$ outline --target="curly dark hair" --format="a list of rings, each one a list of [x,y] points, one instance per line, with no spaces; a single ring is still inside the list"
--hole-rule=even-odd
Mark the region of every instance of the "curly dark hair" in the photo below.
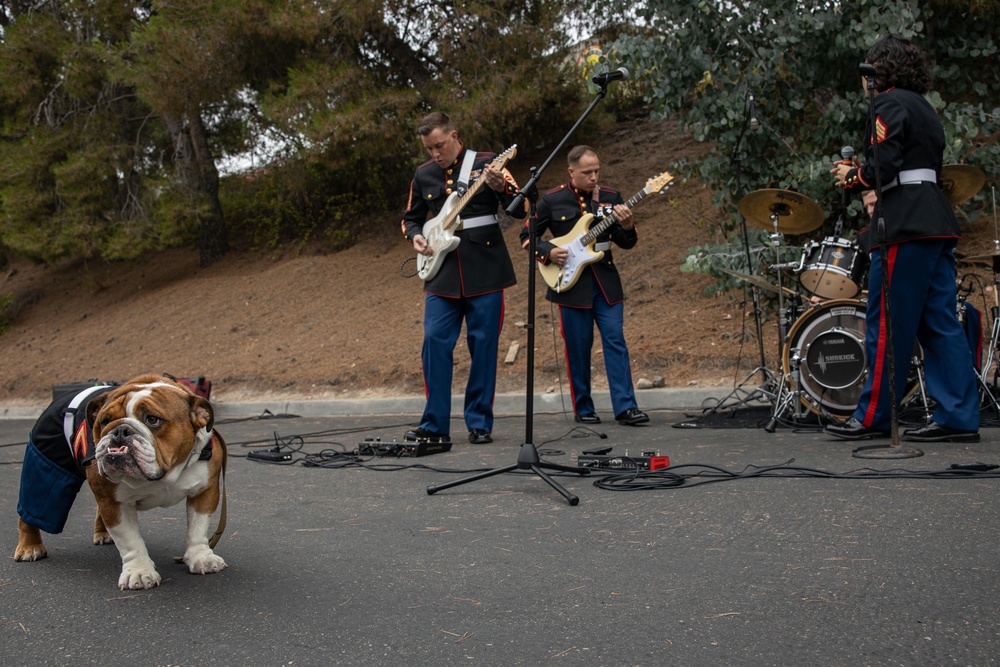
[[[866,55],[866,62],[874,66],[876,71],[875,84],[877,90],[884,91],[893,87],[905,88],[923,95],[930,90],[931,78],[926,59],[920,49],[909,40],[896,35],[890,35],[881,39],[869,49]]]

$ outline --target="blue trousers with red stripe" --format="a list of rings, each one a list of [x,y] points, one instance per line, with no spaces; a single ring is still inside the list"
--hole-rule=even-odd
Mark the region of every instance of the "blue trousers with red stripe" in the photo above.
[[[497,375],[497,355],[504,314],[504,298],[502,290],[472,297],[447,298],[431,294],[425,294],[424,337],[422,355],[425,389],[427,400],[419,426],[435,434],[446,435],[450,433],[451,406],[451,391],[455,349],[464,319],[467,335],[467,344],[471,357],[471,366],[465,392],[464,417],[468,430],[481,429],[491,433],[494,419],[493,408]]]
[[[613,410],[616,416],[629,409],[637,407],[631,373],[629,355],[623,332],[623,302],[609,305],[599,287],[595,284],[593,304],[591,308],[579,308],[560,306],[560,319],[575,414],[594,414],[595,408],[591,394],[591,353],[594,341],[594,331],[595,323],[601,335],[602,347]]]
[[[938,403],[932,421],[948,428],[975,431],[979,429],[979,406],[978,385],[966,333],[956,315],[957,302],[954,239],[922,239],[888,245],[889,286],[897,402],[902,399],[916,340],[922,345],[927,393]],[[871,254],[868,302],[866,314],[866,351],[869,371],[854,417],[867,427],[887,431],[891,428],[886,330],[883,319],[882,251],[877,247]]]

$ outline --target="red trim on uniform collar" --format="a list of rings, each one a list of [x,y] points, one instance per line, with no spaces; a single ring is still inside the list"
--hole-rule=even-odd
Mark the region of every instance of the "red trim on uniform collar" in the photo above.
[[[453,162],[446,170],[451,170],[457,167],[458,164],[465,154],[466,150],[464,144],[465,143],[460,142],[460,150],[456,158]]]

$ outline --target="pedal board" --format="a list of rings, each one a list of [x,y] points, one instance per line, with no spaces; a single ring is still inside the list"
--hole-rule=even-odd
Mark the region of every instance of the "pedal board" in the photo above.
[[[358,447],[358,455],[362,456],[395,457],[416,457],[449,452],[452,446],[452,442],[436,443],[425,441],[411,441],[384,443],[377,439],[366,438]]]
[[[637,456],[623,455],[610,455],[610,448],[606,448],[605,453],[598,454],[594,453],[590,454],[586,453],[578,455],[577,460],[578,467],[614,470],[637,471],[653,471],[669,467],[670,461],[668,456],[661,456],[651,451],[644,451],[642,455]]]

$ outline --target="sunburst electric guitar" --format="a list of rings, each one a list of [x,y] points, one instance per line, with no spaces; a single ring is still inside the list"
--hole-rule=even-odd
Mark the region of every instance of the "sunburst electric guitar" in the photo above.
[[[538,264],[542,278],[550,288],[557,292],[567,291],[576,284],[584,267],[603,258],[605,251],[594,251],[595,240],[616,221],[610,213],[591,226],[595,216],[588,213],[580,217],[570,233],[550,240],[555,246],[566,248],[569,252],[565,265],[561,266],[554,264]],[[666,171],[646,181],[644,188],[630,198],[624,205],[632,208],[650,194],[658,193],[670,184],[674,177]]]
[[[486,179],[480,176],[462,196],[455,192],[448,196],[439,214],[423,225],[422,234],[433,251],[431,255],[417,254],[417,274],[422,280],[427,281],[435,277],[447,255],[459,245],[461,239],[455,236],[460,219],[459,214],[477,193],[485,183]],[[516,143],[502,153],[496,156],[489,166],[493,169],[499,171],[516,155]]]

